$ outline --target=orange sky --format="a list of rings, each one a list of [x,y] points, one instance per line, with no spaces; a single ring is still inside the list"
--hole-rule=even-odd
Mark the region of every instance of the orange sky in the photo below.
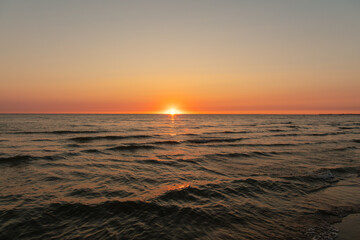
[[[330,0],[287,2],[278,0],[270,1],[160,1],[129,1],[105,3],[92,1],[60,2],[50,1],[8,1],[0,2],[0,30],[2,34],[0,48],[0,113],[159,113],[173,106],[187,113],[360,113],[360,13],[360,3],[355,1],[336,1]]]

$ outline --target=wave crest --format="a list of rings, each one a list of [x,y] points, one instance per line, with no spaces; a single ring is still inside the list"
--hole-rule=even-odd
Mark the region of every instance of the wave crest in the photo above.
[[[131,135],[123,136],[109,135],[107,136],[95,136],[91,137],[91,136],[78,137],[70,138],[69,140],[82,143],[94,141],[99,140],[115,140],[132,139],[151,138],[154,136],[146,135]]]

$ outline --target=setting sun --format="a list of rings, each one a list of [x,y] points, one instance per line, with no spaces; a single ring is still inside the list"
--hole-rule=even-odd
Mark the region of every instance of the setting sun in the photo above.
[[[183,113],[179,110],[175,108],[171,108],[167,110],[163,113],[166,114],[174,115],[178,114],[182,114]]]

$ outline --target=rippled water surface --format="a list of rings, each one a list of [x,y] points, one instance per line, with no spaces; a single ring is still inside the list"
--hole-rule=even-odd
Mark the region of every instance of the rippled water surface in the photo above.
[[[360,212],[360,116],[352,115],[287,116],[283,115],[180,115],[173,117],[165,115],[0,115],[0,239],[297,239],[329,236],[334,237],[337,233],[330,225],[350,213]]]

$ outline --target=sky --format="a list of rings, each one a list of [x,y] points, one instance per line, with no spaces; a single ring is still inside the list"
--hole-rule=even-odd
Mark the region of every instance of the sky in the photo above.
[[[69,0],[59,1],[37,0],[0,0],[0,113],[161,113],[172,106],[185,113],[302,113],[360,113],[360,0],[355,0],[203,0],[145,0],[113,1]]]

